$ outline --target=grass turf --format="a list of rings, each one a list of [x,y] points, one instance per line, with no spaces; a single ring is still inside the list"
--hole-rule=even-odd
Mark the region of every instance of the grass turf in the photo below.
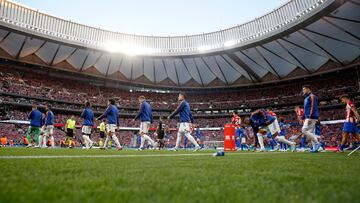
[[[304,153],[228,153],[223,157],[211,157],[212,151],[203,151],[195,153],[202,156],[161,156],[171,154],[195,154],[189,151],[172,152],[166,151],[139,151],[129,150],[119,151],[111,150],[107,151],[72,149],[57,149],[51,150],[43,149],[8,148],[0,150],[0,156],[57,155],[146,155],[144,156],[97,158],[0,159],[0,202],[360,202],[360,196],[358,192],[360,181],[358,173],[360,166],[360,158],[358,152],[347,158],[345,154],[327,153],[320,153],[316,154]]]

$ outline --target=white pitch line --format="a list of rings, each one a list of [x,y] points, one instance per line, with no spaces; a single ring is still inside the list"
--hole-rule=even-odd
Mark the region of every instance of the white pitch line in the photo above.
[[[53,159],[74,158],[121,158],[152,157],[171,157],[192,156],[211,156],[214,154],[212,153],[201,153],[197,154],[143,154],[123,155],[48,155],[30,156],[32,155],[26,156],[0,156],[0,159]],[[272,152],[272,153],[267,152],[249,153],[239,153],[233,152],[231,153],[226,153],[225,156],[234,155],[248,155],[275,154],[286,154],[282,152],[277,153]]]

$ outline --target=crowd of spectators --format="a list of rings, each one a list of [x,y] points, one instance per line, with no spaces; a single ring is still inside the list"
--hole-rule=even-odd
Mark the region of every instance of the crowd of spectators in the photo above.
[[[132,91],[121,89],[105,87],[93,84],[89,82],[60,78],[25,70],[0,66],[0,92],[16,94],[17,97],[2,95],[0,101],[14,102],[20,104],[33,104],[37,99],[29,99],[28,96],[33,97],[43,98],[45,103],[50,99],[55,107],[67,110],[82,110],[81,104],[89,99],[94,105],[94,110],[101,112],[106,108],[106,99],[117,97],[121,112],[137,112],[127,108],[138,108],[137,96],[143,95],[150,101],[154,109],[155,114],[168,114],[168,112],[156,111],[160,109],[173,110],[177,105],[177,93],[167,93],[140,91]],[[208,93],[200,92],[187,94],[187,99],[193,110],[204,109],[209,110],[219,108],[240,108],[276,105],[280,104],[299,103],[304,99],[299,93],[303,83],[296,83],[280,84],[275,87],[269,86],[256,89],[252,88],[234,92]],[[316,95],[320,98],[320,105],[327,105],[338,104],[337,96],[344,93],[356,93],[358,89],[358,76],[350,72],[337,76],[330,76],[311,81],[305,81],[314,87]],[[5,135],[16,143],[21,143],[27,129],[27,125],[0,124],[0,135]],[[323,125],[322,135],[327,145],[335,146],[339,144],[341,125]],[[196,119],[196,124],[200,127],[221,127],[226,123],[230,122],[230,114],[229,117],[213,117]],[[344,118],[344,108],[320,111],[321,120],[335,120]],[[122,144],[130,146],[138,132],[130,131],[120,131],[118,135]],[[207,130],[202,132],[202,140],[223,140],[223,130],[213,131]],[[11,110],[8,115],[10,119],[21,120],[27,120],[27,112],[23,110]],[[139,122],[133,122],[131,118],[121,117],[121,127],[138,127]],[[55,123],[64,124],[69,117],[71,112],[55,115]],[[58,143],[65,138],[65,131],[61,127],[55,129],[55,141]],[[170,131],[167,136],[167,143],[170,147],[175,143],[176,131]],[[285,118],[286,123],[297,122],[293,112],[280,115]],[[287,134],[291,136],[300,134],[300,126],[294,126],[287,129]],[[176,121],[172,120],[167,123],[170,128],[176,128]],[[78,125],[82,122],[78,113],[74,115]],[[81,140],[80,129],[75,134],[79,141]],[[94,140],[97,141],[98,137],[94,132]],[[248,129],[249,139],[252,132]],[[291,105],[285,108],[294,108]],[[156,126],[156,120],[152,126]]]
[[[32,72],[28,70],[21,70],[0,66],[0,73],[1,77],[0,84],[0,91],[2,92],[43,98],[74,103],[83,103],[88,100],[97,105],[106,106],[106,102],[108,98],[118,98],[119,105],[124,108],[137,108],[138,104],[137,100],[138,96],[143,95],[150,101],[154,109],[174,109],[177,105],[177,93],[165,93],[141,91],[131,91],[123,89],[106,87],[101,86],[88,82],[62,78]],[[303,83],[296,82],[276,85],[276,89],[272,86],[245,89],[235,92],[224,92],[203,93],[199,92],[187,94],[187,100],[191,103],[193,110],[200,109],[237,108],[241,107],[270,106],[297,102],[301,102],[303,98],[299,93]],[[358,86],[358,76],[352,72],[344,73],[340,78],[338,75],[321,78],[311,81],[305,81],[313,86],[316,93],[320,98],[328,98],[335,97],[343,93],[357,92]]]
[[[26,133],[28,126],[26,125],[4,124],[0,124],[0,135],[6,135],[9,140],[13,140],[15,144],[21,144],[23,140],[22,139]],[[330,125],[322,125],[322,138],[325,142],[327,146],[336,146],[339,144],[341,137],[341,132],[342,124],[334,124]],[[202,128],[223,127],[224,124],[231,122],[230,116],[223,118],[200,118],[195,120],[196,126]],[[277,116],[285,118],[285,123],[289,124],[289,126],[286,130],[287,136],[290,137],[299,136],[301,133],[301,126],[296,125],[297,121],[294,112],[293,114],[281,115]],[[133,146],[134,140],[138,136],[137,131],[131,130],[121,130],[117,134],[121,143],[125,146]],[[201,131],[202,141],[223,141],[223,129],[220,130],[205,130]],[[172,146],[175,144],[176,136],[176,130],[177,124],[176,120],[172,119],[167,121],[166,123],[171,130],[168,131],[166,136],[167,146]],[[63,127],[56,127],[54,133],[55,141],[57,145],[67,137]],[[27,116],[28,112],[20,111],[17,110],[10,113],[12,119],[21,120],[27,120]],[[134,122],[129,118],[121,118],[120,125],[122,127],[138,127],[139,125],[138,121]],[[338,109],[340,110],[330,110],[321,112],[321,115],[336,115],[335,119],[343,119],[343,114],[344,110]],[[65,124],[70,115],[62,114],[55,114],[55,124]],[[81,129],[77,129],[75,133],[79,146],[81,143]],[[253,137],[252,131],[249,127],[247,130],[248,144],[250,144]],[[97,130],[96,129],[92,135],[92,139],[98,142],[99,138]],[[80,117],[75,115],[76,124],[80,127],[82,121]],[[151,127],[156,127],[158,121],[155,119]],[[154,136],[151,131],[151,136]]]

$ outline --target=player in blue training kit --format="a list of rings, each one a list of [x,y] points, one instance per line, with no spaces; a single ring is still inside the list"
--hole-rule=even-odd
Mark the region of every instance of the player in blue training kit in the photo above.
[[[84,141],[86,150],[87,149],[91,149],[93,145],[93,141],[90,138],[93,129],[94,123],[94,114],[91,108],[91,105],[89,101],[86,101],[85,104],[85,108],[82,113],[81,116],[81,117],[83,120],[82,124],[82,128],[81,133],[82,131],[82,137]]]
[[[115,100],[113,99],[109,99],[108,102],[108,106],[105,112],[95,120],[100,120],[106,117],[108,122],[108,131],[103,148],[100,149],[105,149],[109,139],[113,139],[113,140],[116,144],[116,149],[118,150],[122,150],[122,147],[115,133],[119,126],[119,117],[118,108],[115,104]]]
[[[280,123],[279,121],[280,131],[279,136],[284,137],[285,139],[286,135],[286,126],[284,118],[281,118],[279,119]],[[287,147],[287,145],[285,143],[281,142],[280,143],[280,147],[281,151],[286,151]]]
[[[37,148],[41,148],[43,145],[42,144],[45,131],[45,129],[46,115],[44,114],[42,114],[42,120],[40,130],[39,141],[38,146],[35,147]]]
[[[303,125],[302,132],[306,137],[306,138],[312,142],[313,148],[310,152],[318,152],[320,147],[320,143],[317,138],[314,132],[315,132],[315,127],[319,117],[318,106],[318,98],[312,93],[312,89],[310,85],[304,85],[302,90],[304,97],[305,95],[304,104],[304,120]]]
[[[133,122],[135,122],[135,120],[140,119],[140,129],[139,133],[141,136],[141,144],[139,149],[137,150],[143,150],[145,141],[146,140],[152,147],[154,150],[156,147],[156,142],[149,136],[148,135],[149,128],[153,121],[152,108],[149,102],[147,102],[145,96],[139,96],[138,100],[140,105],[139,111],[135,118],[134,117]]]
[[[47,141],[48,137],[51,143],[51,148],[54,148],[55,144],[53,133],[54,131],[54,115],[50,108],[50,105],[46,105],[45,108],[45,118],[44,131],[42,147],[44,148],[47,147]]]
[[[279,136],[280,130],[280,128],[277,119],[269,114],[265,109],[260,109],[258,110],[257,110],[252,113],[250,118],[245,119],[246,124],[251,126],[254,132],[254,135],[257,135],[258,141],[261,147],[261,150],[265,150],[264,144],[263,141],[263,136],[267,134],[267,131],[271,133],[269,137],[267,138],[273,138],[278,142],[282,142],[292,146],[294,152],[296,143],[287,140],[283,137]],[[254,138],[254,148],[255,150],[256,143]]]
[[[235,128],[235,142],[237,150],[241,150],[239,149],[243,150],[241,148],[241,128]]]
[[[246,129],[242,127],[239,128],[239,129],[241,141],[240,146],[242,151],[243,151],[245,147],[247,150],[250,150],[250,148],[246,143],[246,135],[247,137]]]
[[[201,148],[190,133],[191,123],[195,123],[190,109],[190,105],[188,103],[185,99],[185,93],[180,93],[178,97],[179,104],[175,111],[171,113],[168,117],[168,119],[175,117],[178,113],[180,118],[179,117],[180,122],[178,125],[178,132],[177,136],[176,143],[174,150],[177,151],[179,147],[181,140],[182,136],[185,135],[191,143],[195,145],[195,149],[194,152],[198,151]]]
[[[31,135],[32,131],[34,134],[34,138],[36,146],[37,147],[39,147],[39,143],[41,143],[41,140],[39,140],[39,138],[42,139],[43,138],[39,136],[40,132],[40,128],[42,125],[42,113],[38,110],[36,105],[35,104],[32,106],[32,110],[29,115],[28,118],[30,121],[30,125],[29,127],[26,135],[29,142],[30,143],[26,146],[28,147],[32,147],[32,142]],[[41,145],[40,146],[41,148]]]

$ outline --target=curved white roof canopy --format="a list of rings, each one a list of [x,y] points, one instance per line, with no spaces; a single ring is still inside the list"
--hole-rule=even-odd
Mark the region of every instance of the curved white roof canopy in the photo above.
[[[262,83],[273,82],[312,75],[343,68],[348,64],[353,63],[360,57],[360,0],[338,1],[325,0],[322,5],[326,2],[331,2],[328,7],[324,7],[315,13],[312,13],[310,18],[300,24],[290,23],[284,26],[285,30],[276,34],[268,33],[248,41],[241,43],[245,45],[231,47],[225,50],[215,50],[204,53],[152,55],[143,55],[133,56],[121,53],[112,53],[96,48],[85,42],[80,42],[75,39],[55,35],[39,29],[34,29],[24,24],[20,24],[15,21],[25,11],[27,16],[20,18],[25,22],[32,24],[30,16],[37,15],[35,11],[26,10],[14,12],[13,7],[9,10],[3,10],[11,4],[0,0],[0,58],[18,61],[105,78],[109,78],[129,84],[142,84],[155,87],[205,88],[242,86]],[[60,28],[41,20],[41,26],[49,26],[60,31]],[[75,35],[80,36],[82,32],[67,30]]]
[[[49,15],[16,3],[10,1],[0,0],[0,12],[1,20],[7,24],[12,24],[23,30],[23,31],[43,36],[57,40],[64,40],[70,43],[111,52],[133,55],[186,55],[204,53],[222,50],[246,45],[274,35],[302,22],[314,15],[336,0],[291,0],[273,11],[251,21],[237,26],[220,31],[196,35],[167,37],[159,36],[148,36],[134,35],[109,31],[80,24]]]

